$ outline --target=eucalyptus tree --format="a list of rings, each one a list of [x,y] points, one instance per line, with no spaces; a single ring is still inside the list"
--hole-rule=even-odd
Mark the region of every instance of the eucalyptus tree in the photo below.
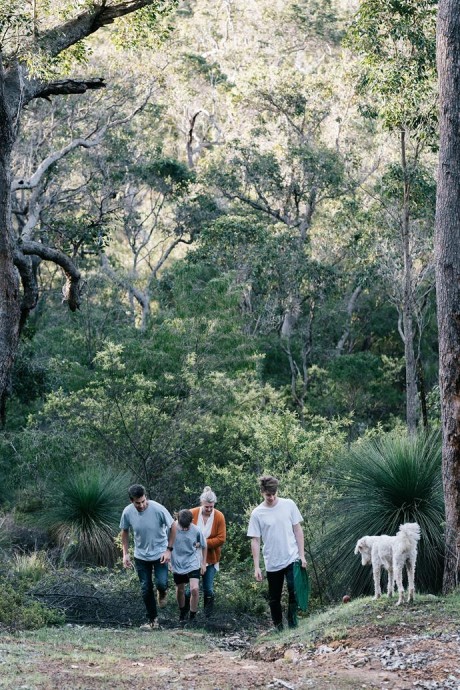
[[[275,305],[276,321],[272,327],[279,335],[279,343],[289,363],[292,397],[302,415],[308,388],[309,378],[308,371],[312,361],[313,323],[323,298],[327,283],[327,267],[319,265],[311,251],[311,229],[320,208],[352,191],[353,184],[346,158],[334,143],[325,142],[324,132],[334,99],[331,89],[318,75],[308,80],[300,75],[290,77],[282,70],[273,91],[262,81],[248,100],[253,113],[253,127],[247,141],[235,141],[227,147],[224,160],[209,168],[210,178],[225,199],[229,200],[235,208],[243,208],[268,229],[266,241],[271,253],[264,270],[266,295]],[[247,268],[249,283],[251,272],[261,272],[254,266]],[[267,281],[269,266],[273,273],[272,285]],[[262,285],[254,281],[255,295]]]
[[[63,0],[52,5],[45,0],[41,3],[33,2],[25,4],[16,0],[0,3],[1,39],[0,68],[0,412],[3,419],[5,414],[5,402],[10,383],[11,372],[17,350],[22,318],[36,305],[37,289],[33,265],[33,257],[58,264],[65,274],[64,299],[72,311],[78,309],[80,298],[81,273],[75,263],[68,255],[56,248],[29,238],[22,240],[18,237],[12,218],[12,178],[11,159],[14,146],[19,134],[22,111],[33,99],[73,94],[80,94],[104,88],[103,77],[63,77],[63,73],[73,57],[81,60],[84,53],[82,40],[120,19],[138,11],[144,12],[143,20],[154,21],[155,17],[174,3],[166,1],[144,0],[107,1],[70,3]]]
[[[358,91],[363,98],[361,108],[366,115],[379,118],[385,128],[399,137],[399,203],[394,210],[400,238],[403,268],[401,291],[402,335],[405,351],[406,377],[406,415],[408,431],[412,434],[416,431],[418,412],[414,322],[415,303],[414,284],[414,258],[412,251],[414,217],[413,186],[423,149],[433,141],[436,120],[435,109],[435,0],[405,0],[395,3],[382,3],[377,0],[363,0],[348,34],[348,42],[358,54],[359,68]]]
[[[443,587],[446,593],[455,589],[459,584],[460,528],[460,417],[459,392],[460,370],[460,320],[459,315],[460,289],[460,102],[459,68],[460,60],[460,11],[458,3],[448,0],[439,0],[437,38],[437,59],[440,96],[440,144],[438,178],[436,226],[436,257],[439,340],[441,402],[443,439],[443,479],[446,514],[445,528],[446,552]]]

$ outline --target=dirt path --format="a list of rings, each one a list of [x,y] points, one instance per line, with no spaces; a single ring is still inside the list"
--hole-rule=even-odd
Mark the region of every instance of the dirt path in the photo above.
[[[129,631],[101,631],[94,635],[87,629],[61,639],[57,630],[54,637],[17,636],[0,639],[0,688],[12,688],[24,690],[97,690],[130,688],[184,690],[248,690],[256,688],[298,690],[309,688],[333,690],[384,688],[395,690],[433,689],[437,688],[458,690],[460,686],[460,629],[434,634],[397,627],[383,631],[365,627],[354,631],[353,635],[339,641],[307,647],[294,641],[286,643],[271,637],[257,647],[240,651],[223,649],[227,640],[185,631],[172,631],[160,633]]]

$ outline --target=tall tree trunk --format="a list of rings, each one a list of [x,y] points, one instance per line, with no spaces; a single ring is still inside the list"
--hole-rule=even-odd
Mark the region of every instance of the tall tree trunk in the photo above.
[[[439,334],[439,361],[443,441],[442,463],[446,516],[446,554],[443,585],[444,593],[452,591],[458,584],[460,549],[460,6],[456,0],[440,0],[438,8],[437,43],[437,61],[439,80],[440,122],[440,144],[437,197],[435,255],[436,264],[437,310]]]
[[[418,399],[416,369],[416,362],[414,346],[413,302],[412,287],[412,260],[410,242],[410,182],[407,168],[406,147],[406,134],[404,129],[401,129],[401,160],[404,177],[402,230],[404,265],[403,310],[403,321],[406,377],[406,421],[408,432],[412,435],[416,433],[417,425]]]
[[[20,301],[19,276],[14,264],[14,241],[11,220],[11,153],[14,142],[14,132],[12,115],[6,99],[3,67],[0,56],[0,422],[4,424],[5,412],[5,401],[10,385],[11,373],[19,337],[20,311]]]

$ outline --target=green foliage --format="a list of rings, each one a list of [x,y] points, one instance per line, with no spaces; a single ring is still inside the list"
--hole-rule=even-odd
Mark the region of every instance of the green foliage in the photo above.
[[[267,609],[265,591],[265,587],[256,582],[253,575],[253,568],[252,561],[247,560],[241,564],[235,565],[230,569],[224,567],[220,569],[216,583],[219,611],[236,615],[242,624],[246,622],[244,617],[259,617],[265,613]]]
[[[85,472],[75,476],[70,476],[55,487],[49,501],[49,505],[42,515],[41,523],[50,529],[62,547],[64,560],[107,565],[112,565],[117,556],[114,544],[114,538],[117,532],[121,511],[126,501],[126,493],[129,477],[125,474],[117,474],[107,468],[103,470],[89,467]]]
[[[168,38],[173,28],[171,21],[171,16],[178,5],[178,0],[154,0],[149,6],[142,8],[131,14],[116,20],[116,32],[112,40],[120,48],[126,48],[126,44],[134,48],[141,48],[158,49],[158,46]]]
[[[340,25],[337,8],[331,0],[301,0],[288,5],[288,11],[292,18],[307,36],[311,37],[318,36],[334,43],[338,41],[341,35]]]
[[[441,447],[439,434],[435,432],[428,435],[421,433],[413,438],[400,432],[357,441],[342,457],[341,463],[334,471],[334,483],[340,495],[333,508],[332,516],[329,520],[327,536],[320,549],[327,562],[327,572],[335,574],[330,583],[331,591],[336,597],[341,591],[353,591],[356,595],[370,591],[371,574],[369,568],[362,568],[360,559],[352,554],[356,541],[363,535],[396,534],[400,524],[407,522],[418,522],[422,533],[416,572],[416,585],[423,591],[435,592],[440,590],[442,569],[444,508],[441,475]]]
[[[335,357],[322,368],[315,366],[310,368],[311,392],[311,401],[308,406],[311,411],[328,417],[333,415],[352,416],[358,426],[365,420],[371,425],[378,421],[387,419],[389,413],[396,410],[403,402],[403,395],[399,389],[403,373],[403,364],[401,360],[377,355],[371,352],[356,352]]]
[[[402,192],[404,181],[410,185],[410,201],[411,217],[415,219],[427,217],[428,216],[433,223],[436,194],[436,183],[431,171],[419,163],[408,165],[406,171],[403,170],[400,164],[391,164],[386,168],[376,186],[376,191],[382,199],[402,203]]]
[[[0,577],[0,624],[7,627],[12,630],[31,630],[40,628],[49,625],[63,624],[65,618],[61,613],[27,597],[23,589],[4,577]]]
[[[195,178],[195,173],[188,168],[185,164],[173,158],[166,158],[162,157],[152,161],[136,169],[140,178],[151,186],[159,189],[165,194],[178,194],[185,191]]]
[[[311,544],[315,534],[322,534],[324,517],[335,496],[335,490],[328,480],[329,469],[345,438],[345,431],[341,422],[330,422],[320,418],[308,418],[304,427],[300,425],[295,414],[288,411],[266,386],[264,401],[248,400],[241,399],[239,420],[234,418],[228,432],[234,438],[232,451],[213,457],[205,453],[199,463],[194,478],[197,486],[210,482],[219,500],[218,508],[223,511],[229,524],[227,544],[223,550],[223,563],[235,567],[237,563],[246,559],[249,553],[249,541],[245,535],[250,512],[261,501],[257,478],[266,472],[280,478],[280,495],[295,500],[305,520],[306,552],[312,555]]]
[[[437,2],[433,0],[364,0],[348,33],[347,43],[358,53],[360,61],[360,80],[358,88],[367,103],[362,110],[369,115],[379,115],[387,128],[393,130],[407,127],[422,139],[433,138],[436,120],[435,97],[435,27]]]
[[[22,43],[26,38],[31,36],[34,27],[32,19],[32,3],[26,2],[22,0],[0,0],[0,25],[1,47],[2,52],[7,52],[14,53],[18,51]]]

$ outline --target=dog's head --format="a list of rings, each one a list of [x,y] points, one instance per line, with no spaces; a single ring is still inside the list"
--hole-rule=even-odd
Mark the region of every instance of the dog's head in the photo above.
[[[362,561],[362,566],[367,565],[371,563],[371,545],[368,540],[368,537],[364,537],[358,540],[354,551],[355,555],[361,555]]]

